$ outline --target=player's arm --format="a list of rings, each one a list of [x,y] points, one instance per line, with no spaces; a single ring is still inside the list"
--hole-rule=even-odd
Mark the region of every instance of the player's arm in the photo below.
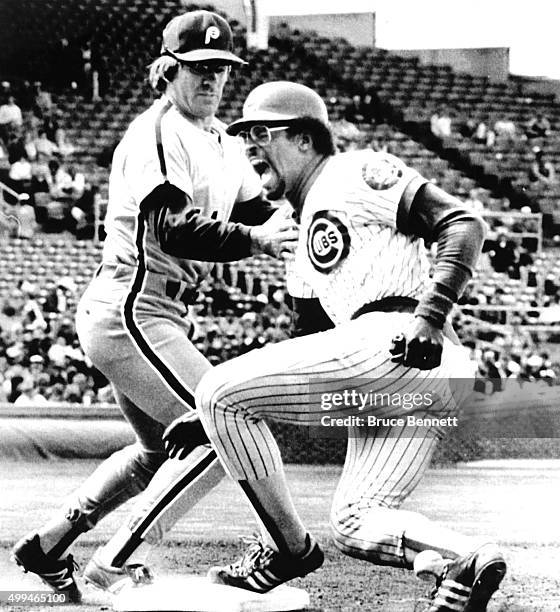
[[[448,317],[472,276],[481,251],[486,232],[486,223],[475,213],[465,208],[459,200],[430,183],[424,183],[411,197],[404,193],[397,214],[397,228],[404,233],[420,237],[429,243],[437,243],[437,253],[431,285],[420,300],[415,312],[415,324],[405,337],[399,339],[394,350],[395,360],[409,366],[424,369],[431,369],[440,365],[443,342],[443,329]]]
[[[264,196],[262,193],[257,196],[248,200],[235,203],[230,218],[230,222],[240,223],[247,226],[251,226],[260,225],[266,222],[277,210],[277,206],[272,205]]]
[[[280,256],[284,252],[293,250],[297,237],[296,225],[287,218],[272,217],[262,224],[253,227],[231,221],[219,221],[206,216],[199,210],[192,206],[188,197],[183,191],[169,182],[165,182],[154,189],[142,202],[140,207],[152,228],[155,236],[164,252],[176,257],[194,260],[218,262],[234,261],[259,253],[264,253],[274,256]]]

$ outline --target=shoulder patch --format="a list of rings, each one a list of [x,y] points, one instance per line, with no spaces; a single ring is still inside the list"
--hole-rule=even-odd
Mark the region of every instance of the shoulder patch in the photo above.
[[[328,272],[337,266],[341,261],[347,257],[350,245],[350,236],[347,228],[338,217],[327,211],[320,211],[314,215],[308,230],[307,241],[307,252],[313,266],[320,272]]]
[[[385,190],[391,188],[399,181],[403,174],[402,170],[395,165],[391,160],[383,157],[378,157],[367,161],[362,167],[362,176],[367,185],[374,190]]]

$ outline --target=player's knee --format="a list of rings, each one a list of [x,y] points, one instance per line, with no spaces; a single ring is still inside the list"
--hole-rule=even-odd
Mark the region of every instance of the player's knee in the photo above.
[[[197,386],[195,393],[195,401],[197,408],[200,412],[202,418],[206,425],[208,422],[212,423],[215,418],[215,407],[222,404],[221,400],[222,396],[224,383],[224,379],[221,366],[217,366],[205,373]]]
[[[344,552],[348,536],[353,530],[356,525],[356,519],[358,519],[358,509],[352,504],[346,504],[342,507],[332,506],[330,517],[330,530],[336,546]]]
[[[134,472],[134,476],[140,483],[145,489],[153,476],[159,469],[167,458],[166,452],[158,451],[153,451],[147,450],[140,445],[134,444],[133,446],[138,447],[134,450],[133,461],[133,465],[137,468]]]
[[[166,453],[146,450],[140,443],[134,443],[112,454],[76,493],[69,498],[65,513],[66,518],[74,525],[77,530],[84,532],[91,529],[110,511],[125,501],[139,494],[147,487],[153,476],[166,459]]]
[[[167,458],[167,454],[163,450],[148,450],[141,444],[137,442],[122,449],[113,455],[116,457],[121,454],[120,458],[128,473],[128,477],[136,490],[140,492],[146,488],[155,473]]]
[[[385,508],[362,508],[359,503],[354,504],[348,504],[331,512],[330,523],[331,532],[335,546],[342,552],[351,557],[368,561],[377,565],[389,565],[395,567],[406,567],[403,546],[403,537],[404,533],[401,525],[395,525],[393,521],[387,519],[392,518],[392,511]]]

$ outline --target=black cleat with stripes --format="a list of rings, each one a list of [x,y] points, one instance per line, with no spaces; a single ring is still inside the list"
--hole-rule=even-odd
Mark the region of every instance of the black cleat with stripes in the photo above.
[[[486,612],[488,603],[500,584],[506,572],[506,564],[501,554],[491,544],[482,547],[467,557],[461,557],[448,563],[440,580],[434,592],[432,602],[427,612]]]
[[[318,544],[307,535],[306,540],[306,547],[303,553],[297,556],[284,552],[279,552],[264,544],[258,535],[246,539],[249,546],[243,556],[236,562],[228,566],[211,568],[207,574],[211,582],[235,587],[259,593],[265,593],[284,583],[297,577],[303,577],[317,569],[323,564],[324,555]]]
[[[77,567],[71,554],[64,559],[58,560],[47,556],[41,547],[38,534],[33,535],[25,537],[16,544],[12,551],[12,558],[24,571],[33,573],[40,577],[42,581],[58,593],[66,594],[66,603],[80,603],[82,597],[73,575]]]

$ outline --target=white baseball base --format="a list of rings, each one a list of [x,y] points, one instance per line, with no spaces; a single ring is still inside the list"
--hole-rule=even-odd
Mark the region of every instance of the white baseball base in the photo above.
[[[266,594],[259,594],[228,586],[213,584],[203,577],[185,576],[181,577],[158,577],[152,585],[124,587],[113,599],[113,609],[118,612],[279,612],[299,610],[309,607],[309,595],[305,590],[287,586],[281,586]]]

